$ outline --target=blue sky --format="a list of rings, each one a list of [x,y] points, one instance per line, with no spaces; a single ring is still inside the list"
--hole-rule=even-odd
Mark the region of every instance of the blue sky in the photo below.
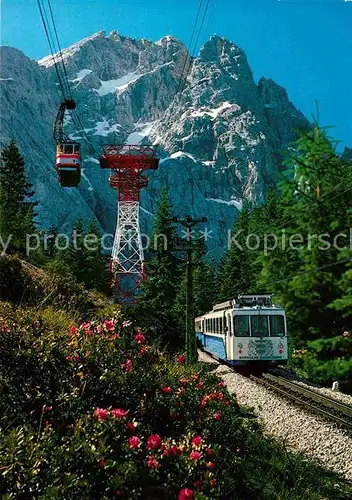
[[[315,99],[319,104],[321,125],[334,125],[329,134],[342,142],[339,151],[346,145],[352,146],[352,2],[341,0],[240,0],[210,0],[208,12],[194,54],[213,33],[226,37],[240,46],[245,50],[256,81],[262,76],[273,79],[287,89],[290,98],[299,109],[310,119],[316,108]],[[114,29],[127,36],[157,40],[168,33],[180,39],[188,46],[200,0],[51,0],[62,47],[66,47],[85,37],[103,29],[108,32]],[[1,0],[1,44],[17,47],[32,59],[39,59],[48,54],[49,50],[41,22],[36,0]]]

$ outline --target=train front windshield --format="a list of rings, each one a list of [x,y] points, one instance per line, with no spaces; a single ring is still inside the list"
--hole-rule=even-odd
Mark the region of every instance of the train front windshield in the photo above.
[[[260,314],[262,315],[234,315],[234,329],[236,337],[280,337],[285,335],[285,324],[283,314],[271,315]]]

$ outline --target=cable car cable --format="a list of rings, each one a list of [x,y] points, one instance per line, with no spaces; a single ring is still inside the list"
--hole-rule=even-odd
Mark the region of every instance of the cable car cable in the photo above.
[[[209,7],[210,1],[211,0],[207,0],[205,11],[204,11],[200,27],[199,29],[197,38],[195,42],[194,49],[195,50],[197,46],[199,39],[204,23],[207,12]],[[194,58],[192,62],[189,66],[188,70],[184,79],[184,82],[182,87],[181,92],[182,93],[185,87],[187,82],[186,80],[190,73],[193,68]]]
[[[64,100],[65,98],[65,91],[61,78],[59,71],[59,69],[55,59],[50,37],[46,22],[45,21],[45,17],[43,9],[40,0],[37,0],[37,4],[39,9],[42,21],[42,22],[46,35],[48,41],[51,54],[53,59],[58,81],[63,97]]]
[[[191,38],[188,46],[189,48],[187,51],[187,55],[184,62],[181,72],[180,77],[179,84],[174,97],[177,95],[181,87],[182,83],[182,77],[188,62],[191,51],[191,48],[196,29],[196,28],[200,14],[203,1],[204,0],[200,0],[196,18],[193,28]]]
[[[64,74],[64,81],[65,81],[70,99],[73,100],[66,69],[66,67],[61,48],[55,23],[53,12],[51,6],[50,0],[47,0],[48,5],[53,26],[57,44],[59,51],[63,68]]]
[[[51,20],[54,30],[56,39],[56,43],[58,48],[58,52],[60,56],[62,67],[64,75],[61,78],[59,75],[60,83],[61,87],[65,87],[65,91],[63,91],[63,94],[67,93],[68,97],[73,101],[72,93],[70,88],[66,66],[63,55],[60,43],[56,26],[53,12],[51,7],[50,0],[46,0],[49,8]],[[97,152],[92,145],[89,140],[78,114],[76,110],[72,110],[71,116],[74,123],[76,127],[78,133],[82,132],[82,133],[91,153],[97,155]],[[55,60],[54,49],[53,51],[50,43],[50,45],[53,59]],[[49,32],[48,34],[48,42],[49,40]],[[58,66],[55,66],[57,69],[58,71]],[[48,21],[47,19],[47,24],[49,24]],[[47,32],[51,30],[46,30]],[[54,47],[56,45],[53,43]]]

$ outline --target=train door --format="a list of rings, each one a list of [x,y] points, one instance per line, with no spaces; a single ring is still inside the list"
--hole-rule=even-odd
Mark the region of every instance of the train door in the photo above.
[[[233,326],[233,322],[232,311],[230,310],[231,311],[226,311],[224,314],[224,321],[226,326],[225,331],[225,335],[226,349],[227,357],[228,361],[233,359],[234,350],[233,343],[234,345]]]

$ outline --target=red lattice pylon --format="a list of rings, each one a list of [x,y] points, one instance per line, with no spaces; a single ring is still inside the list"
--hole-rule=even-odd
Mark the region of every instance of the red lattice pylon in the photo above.
[[[144,260],[139,221],[139,213],[140,191],[148,185],[148,178],[142,173],[148,170],[154,170],[158,168],[159,161],[156,157],[155,147],[151,146],[129,145],[105,145],[103,149],[103,153],[100,159],[101,168],[110,169],[111,173],[109,180],[110,186],[117,189],[118,196],[117,222],[110,264],[111,282],[118,300],[125,303],[135,303],[141,282],[146,278],[144,264]]]

